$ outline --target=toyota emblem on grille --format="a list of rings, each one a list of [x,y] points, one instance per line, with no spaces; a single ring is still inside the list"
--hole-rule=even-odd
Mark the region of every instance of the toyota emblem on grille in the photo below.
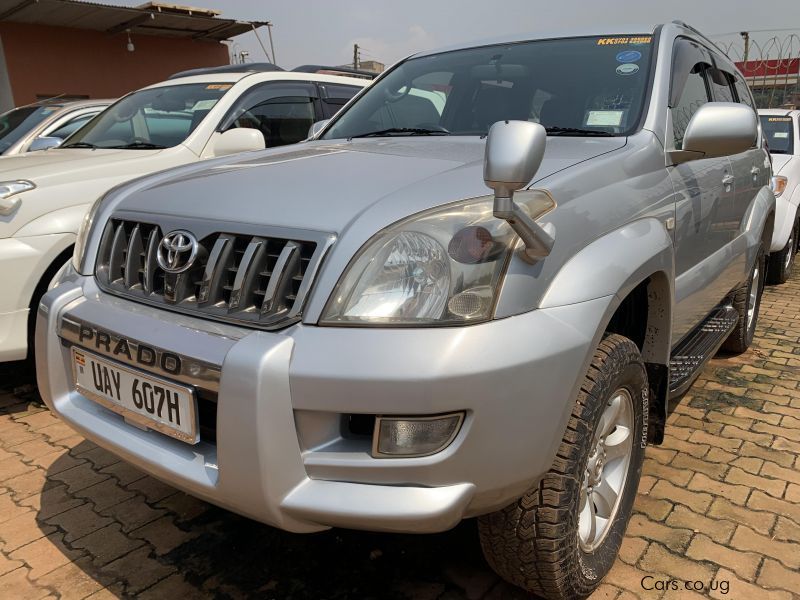
[[[181,273],[191,268],[197,256],[198,250],[198,241],[192,233],[184,230],[177,230],[166,234],[159,244],[157,254],[157,261],[159,265],[165,272],[173,274]]]

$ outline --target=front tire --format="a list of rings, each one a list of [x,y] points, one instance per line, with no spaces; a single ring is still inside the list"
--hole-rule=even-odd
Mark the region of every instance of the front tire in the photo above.
[[[764,281],[765,257],[762,246],[758,252],[756,260],[748,280],[733,292],[732,304],[739,314],[739,318],[735,327],[720,349],[726,352],[736,354],[744,353],[752,343],[757,323]]]
[[[479,518],[479,532],[484,555],[491,566],[501,577],[526,590],[552,600],[582,598],[591,594],[614,564],[629,520],[642,469],[649,407],[647,374],[638,348],[630,339],[612,333],[604,337],[595,353],[552,466],[539,483],[521,498],[503,509]]]
[[[790,277],[794,266],[797,248],[798,234],[800,227],[800,220],[798,220],[793,227],[786,245],[781,251],[775,252],[769,255],[767,269],[767,284],[781,284],[786,282]]]

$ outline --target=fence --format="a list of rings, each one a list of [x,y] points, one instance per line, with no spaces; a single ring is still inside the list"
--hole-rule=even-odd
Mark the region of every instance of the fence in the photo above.
[[[743,33],[742,39],[726,42],[716,42],[735,63],[746,79],[752,89],[758,108],[800,108],[800,36],[793,34],[782,36],[774,36],[760,43]]]

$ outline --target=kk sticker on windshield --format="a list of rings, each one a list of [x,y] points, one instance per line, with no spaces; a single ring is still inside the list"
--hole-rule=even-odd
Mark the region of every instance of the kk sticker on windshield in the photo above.
[[[624,37],[602,38],[597,40],[597,46],[606,45],[638,45],[649,44],[652,40],[652,36],[639,36],[633,37],[628,36]]]
[[[620,64],[616,69],[616,73],[619,75],[626,76],[635,74],[639,72],[639,66],[632,63]]]
[[[634,63],[640,60],[642,56],[641,52],[634,50],[629,50],[620,52],[616,56],[616,60],[621,63]]]

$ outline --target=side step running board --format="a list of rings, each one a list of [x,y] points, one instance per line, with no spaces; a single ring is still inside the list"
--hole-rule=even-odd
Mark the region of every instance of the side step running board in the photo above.
[[[740,314],[731,306],[724,306],[717,309],[687,336],[673,352],[670,362],[669,392],[671,397],[676,397],[684,393],[692,384],[706,363],[712,358],[736,325]]]

